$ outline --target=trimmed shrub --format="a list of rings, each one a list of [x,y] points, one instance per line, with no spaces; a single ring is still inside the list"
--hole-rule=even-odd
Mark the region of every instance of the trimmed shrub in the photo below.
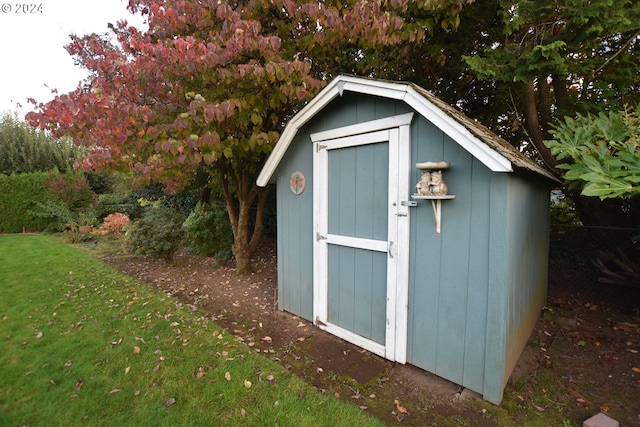
[[[159,202],[156,202],[146,207],[143,216],[129,225],[126,232],[126,243],[131,251],[138,254],[147,254],[157,256],[162,258],[168,262],[172,261],[175,253],[180,249],[184,235],[184,231],[182,227],[184,217],[177,211],[166,206]]]
[[[38,204],[43,203],[51,199],[46,183],[49,177],[47,173],[41,172],[6,175],[0,174],[0,232],[7,233],[16,233],[26,231],[42,231],[46,229],[49,223],[48,219],[37,214]]]
[[[183,225],[187,238],[191,250],[199,254],[207,256],[213,256],[217,259],[222,260],[230,259],[232,255],[231,250],[231,245],[233,241],[233,236],[231,227],[226,210],[202,203],[198,203],[194,209],[185,221]]]

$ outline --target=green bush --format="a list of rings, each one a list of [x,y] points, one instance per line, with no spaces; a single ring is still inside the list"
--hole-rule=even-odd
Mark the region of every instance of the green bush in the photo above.
[[[16,233],[26,231],[44,231],[48,225],[48,220],[36,214],[38,204],[45,202],[51,198],[46,185],[48,174],[40,172],[6,175],[0,174],[0,233]]]
[[[180,249],[184,235],[184,231],[182,227],[184,217],[174,209],[168,207],[159,201],[147,206],[142,216],[127,227],[126,236],[126,242],[132,252],[139,254],[147,254],[161,257],[168,262],[172,261],[174,254]]]
[[[183,226],[191,249],[196,253],[207,256],[214,256],[218,259],[228,259],[232,257],[231,248],[233,237],[231,228],[226,210],[202,203],[198,203],[194,209],[184,222]]]

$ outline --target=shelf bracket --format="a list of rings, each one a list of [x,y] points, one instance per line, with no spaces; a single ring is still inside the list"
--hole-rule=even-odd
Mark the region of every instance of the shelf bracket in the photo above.
[[[434,215],[436,223],[436,233],[439,234],[441,233],[441,199],[433,199],[432,198],[431,203],[434,213]]]
[[[441,233],[441,227],[442,205],[442,200],[450,200],[455,198],[455,195],[433,196],[427,196],[413,195],[412,198],[418,200],[430,200],[434,214],[436,225],[436,233],[439,234]]]

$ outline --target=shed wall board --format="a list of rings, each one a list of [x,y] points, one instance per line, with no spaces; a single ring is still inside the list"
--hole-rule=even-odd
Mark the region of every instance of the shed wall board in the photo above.
[[[455,199],[442,201],[442,234],[436,234],[433,211],[428,200],[418,202],[418,207],[412,208],[410,257],[409,304],[408,361],[417,366],[475,390],[482,390],[484,378],[487,295],[489,268],[490,188],[487,184],[494,174],[424,118],[418,117],[414,123],[412,139],[412,157],[415,162],[430,160],[445,160],[451,162],[451,168],[444,171],[443,176]],[[421,171],[412,171],[412,182],[417,182]],[[494,197],[505,198],[505,194],[497,193]]]
[[[536,182],[534,177],[527,175],[513,174],[509,182],[508,197],[509,202],[508,209],[509,218],[507,236],[508,240],[507,261],[507,307],[509,307],[505,321],[505,332],[509,345],[506,349],[507,353],[505,368],[508,377],[525,345],[546,298],[547,265],[549,238],[549,205],[550,201],[548,188],[542,182],[537,186],[531,184]]]
[[[312,180],[313,176],[312,153],[311,143],[304,143],[305,139],[301,133],[296,136],[296,141],[287,152],[284,159],[279,168],[276,182],[277,200],[277,212],[278,284],[278,309],[294,313],[308,320],[312,320],[313,282],[313,259],[312,255],[313,235],[312,209],[313,201]],[[303,193],[297,196],[292,193],[289,187],[289,178],[295,171],[301,171],[306,177],[306,187]]]
[[[485,380],[482,393],[484,398],[494,403],[498,403],[502,400],[503,387],[505,379],[504,369],[506,338],[504,331],[504,324],[506,297],[505,293],[507,265],[506,254],[507,247],[506,243],[507,235],[506,227],[507,219],[507,201],[508,175],[502,174],[492,174],[488,181],[490,192],[489,248],[488,259],[489,271],[487,299],[487,320],[485,358]]]

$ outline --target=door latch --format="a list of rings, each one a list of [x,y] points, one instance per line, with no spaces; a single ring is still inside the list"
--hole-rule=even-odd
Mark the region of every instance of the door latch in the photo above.
[[[401,206],[412,207],[417,207],[417,201],[401,201]]]

